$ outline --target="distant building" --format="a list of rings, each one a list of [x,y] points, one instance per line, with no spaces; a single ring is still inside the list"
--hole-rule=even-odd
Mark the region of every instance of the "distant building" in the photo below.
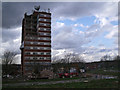
[[[39,67],[44,67],[46,69],[50,67],[51,63],[51,14],[49,8],[48,11],[39,11],[39,7],[36,7],[32,14],[31,15],[27,15],[27,13],[24,14],[24,17],[22,23],[22,38],[21,43],[22,43],[20,48],[21,50],[21,58],[22,70],[23,74],[30,73],[34,70],[34,65],[39,65]]]

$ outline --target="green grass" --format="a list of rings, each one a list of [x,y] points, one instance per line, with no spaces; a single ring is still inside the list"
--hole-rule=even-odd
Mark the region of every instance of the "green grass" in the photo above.
[[[50,79],[42,79],[30,80],[25,80],[27,81],[20,80],[19,79],[17,80],[12,79],[14,80],[3,80],[3,82],[1,83],[6,84],[13,83],[17,83],[30,82],[44,82],[55,81],[68,80],[77,79],[81,79],[78,77],[75,77],[71,78],[62,78]]]
[[[58,84],[46,85],[38,85],[29,86],[15,87],[12,88],[118,88],[118,83],[116,83],[117,79],[111,79],[107,80],[105,79],[103,80],[93,80],[87,83],[81,82],[71,83],[67,83],[61,84],[63,83]],[[11,88],[13,87],[8,87]]]
[[[100,70],[91,70],[93,71],[89,71],[86,73],[98,74],[107,75],[118,76],[120,73],[120,72],[113,72]]]
[[[60,84],[46,85],[38,85],[32,86],[29,88],[117,88],[118,86],[119,85],[115,83],[115,80],[94,80],[92,81],[91,81],[87,83],[82,82],[70,83]],[[27,89],[29,87],[28,85]]]

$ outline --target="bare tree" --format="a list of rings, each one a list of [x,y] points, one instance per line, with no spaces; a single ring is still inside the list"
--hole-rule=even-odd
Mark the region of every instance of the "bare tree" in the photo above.
[[[111,56],[107,55],[106,55],[102,57],[101,56],[102,66],[104,69],[110,68],[109,67],[109,62],[108,61],[112,60]]]
[[[83,57],[82,57],[77,54],[72,54],[71,58],[71,62],[73,62],[80,63],[78,62],[84,63],[85,62]]]
[[[63,65],[64,60],[60,59],[60,57],[58,56],[54,56],[52,59],[52,63],[53,71],[54,73],[58,73],[60,68],[64,66]]]
[[[52,63],[55,64],[56,63],[60,63],[61,59],[57,56],[54,56],[52,59]]]
[[[69,64],[71,60],[72,56],[72,55],[73,54],[69,53],[65,55],[64,60],[65,58],[65,63],[68,63]]]
[[[71,71],[70,70],[72,63],[78,63],[79,67],[78,65],[78,68],[83,67],[85,66],[83,65],[85,61],[84,60],[84,59],[77,54],[73,53],[69,53],[65,55],[61,62],[62,62],[67,71]]]
[[[83,67],[83,63],[85,62],[84,59],[77,54],[71,53],[66,53],[63,58],[59,59],[61,58],[55,57],[53,59],[54,63],[53,61],[54,70],[56,73],[58,69],[63,68],[65,69],[63,70],[68,72],[70,69],[72,64],[70,63],[78,63],[79,66],[77,67],[81,66],[79,67]],[[80,66],[79,64],[80,62]]]
[[[76,63],[77,65],[77,71],[80,72],[80,69],[85,69],[85,62],[83,57],[78,54],[74,54],[74,52],[71,57],[73,57],[71,59],[71,63]]]
[[[13,73],[14,69],[15,69],[12,64],[14,64],[15,58],[15,57],[17,54],[17,53],[9,51],[5,51],[2,57],[2,63],[3,69],[2,67],[3,71],[3,75],[5,75]]]
[[[31,64],[30,65],[25,67],[29,69],[28,71],[32,70],[31,71],[31,73],[34,77],[35,75],[35,79],[36,78],[40,76],[40,72],[42,71],[43,67],[40,63],[36,62],[36,57],[35,60],[29,63]]]
[[[112,58],[108,55],[106,55],[102,57],[101,60],[102,61],[110,61],[111,59]]]
[[[9,65],[9,64],[13,64],[15,59],[14,59],[17,54],[14,52],[9,51],[5,51],[2,57],[2,64]]]
[[[113,60],[120,60],[120,56],[118,55],[116,56],[115,56]]]

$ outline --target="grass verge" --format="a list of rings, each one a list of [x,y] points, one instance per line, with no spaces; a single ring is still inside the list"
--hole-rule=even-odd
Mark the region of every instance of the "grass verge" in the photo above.
[[[3,82],[1,83],[5,84],[14,83],[12,84],[17,83],[32,82],[43,82],[56,81],[67,80],[80,79],[80,77],[74,77],[72,78],[62,78],[50,79],[41,79],[29,80],[25,80],[27,81],[16,79],[18,80],[11,79],[13,80],[3,80]]]
[[[10,88],[118,88],[118,84],[117,79],[104,79],[100,80],[93,80],[86,83],[85,82],[81,82],[67,83],[52,84],[46,85],[34,85],[30,86],[32,85],[27,86],[15,87],[7,87]],[[4,86],[3,88],[5,88]]]

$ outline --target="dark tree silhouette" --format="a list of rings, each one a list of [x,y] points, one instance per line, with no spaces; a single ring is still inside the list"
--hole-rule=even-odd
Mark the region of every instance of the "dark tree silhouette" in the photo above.
[[[13,65],[15,62],[15,56],[18,54],[16,52],[6,51],[5,51],[2,57],[2,68],[3,72],[2,70],[3,75],[5,75],[12,74],[15,70],[14,66]]]

